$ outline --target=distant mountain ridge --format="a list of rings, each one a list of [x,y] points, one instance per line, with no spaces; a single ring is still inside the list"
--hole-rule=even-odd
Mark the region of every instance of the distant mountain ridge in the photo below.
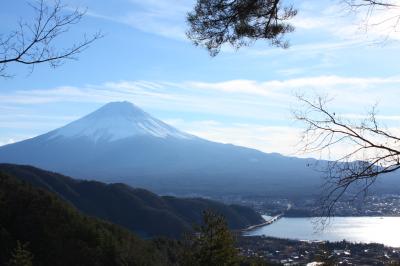
[[[70,203],[85,214],[104,219],[124,227],[144,237],[165,236],[179,238],[183,233],[191,231],[193,225],[201,222],[202,211],[210,209],[225,216],[228,223],[232,229],[239,229],[263,222],[262,217],[251,209],[246,207],[235,205],[225,205],[215,201],[197,198],[190,198],[160,197],[147,190],[133,188],[123,184],[106,184],[94,181],[86,181],[78,180],[32,167],[7,164],[0,164],[0,173],[5,173],[27,182],[36,187],[42,188],[54,193]]]
[[[176,265],[176,255],[172,254],[175,243],[169,240],[159,241],[146,241],[141,239],[127,230],[105,221],[83,214],[59,198],[55,194],[23,182],[14,176],[0,172],[0,265],[79,266],[95,265],[99,266],[146,265]],[[24,251],[34,255],[31,259],[24,253],[19,252],[19,259],[15,261],[16,248],[19,242],[24,246]]]
[[[208,141],[180,131],[151,116],[129,102],[115,102],[107,104],[96,111],[67,125],[31,139],[0,147],[0,162],[30,165],[79,178],[111,182],[119,182],[145,188],[158,193],[190,195],[211,195],[217,193],[252,193],[257,192],[276,193],[283,183],[289,185],[285,191],[286,195],[295,191],[302,191],[303,187],[300,182],[287,182],[309,177],[311,185],[317,185],[316,174],[306,167],[306,161],[274,154],[266,154],[252,149]]]
[[[109,182],[117,182],[147,189],[160,194],[213,196],[218,195],[266,195],[279,198],[298,197],[302,198],[318,195],[322,182],[321,173],[309,167],[318,161],[311,159],[302,159],[271,153],[264,153],[253,149],[227,144],[212,142],[183,132],[149,115],[133,104],[126,102],[117,102],[107,104],[96,111],[67,125],[31,139],[0,147],[0,163],[11,163],[29,165],[79,178]],[[385,186],[386,191],[395,191],[400,188],[400,182],[391,182],[396,185]]]

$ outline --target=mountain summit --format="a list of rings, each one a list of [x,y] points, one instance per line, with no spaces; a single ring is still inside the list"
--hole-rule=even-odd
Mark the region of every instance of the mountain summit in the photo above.
[[[116,102],[107,104],[94,112],[65,126],[34,138],[0,147],[0,163],[26,164],[80,178],[109,182],[118,182],[149,189],[157,193],[181,195],[221,195],[267,195],[280,198],[297,197],[308,197],[318,192],[321,185],[320,173],[307,166],[314,163],[309,160],[283,156],[278,154],[270,154],[243,147],[213,142],[182,132],[151,116],[129,102]],[[385,185],[388,193],[399,190],[399,182],[392,182],[391,186]]]
[[[153,117],[130,102],[123,102],[112,102],[105,105],[96,111],[86,116],[63,127],[49,133],[49,138],[55,138],[59,137],[74,138],[85,137],[93,141],[113,141],[136,136],[152,136],[160,138],[165,138],[169,137],[187,139],[195,137],[178,130]]]
[[[318,174],[306,166],[308,162],[303,159],[285,157],[278,154],[268,154],[252,149],[209,141],[180,131],[155,118],[128,102],[112,102],[88,115],[65,126],[34,138],[0,147],[0,162],[7,163],[26,164],[80,178],[111,182],[120,182],[149,189],[159,193],[171,193],[184,195],[231,194],[255,194],[259,193],[280,196],[291,194],[307,194],[316,189],[320,182]]]

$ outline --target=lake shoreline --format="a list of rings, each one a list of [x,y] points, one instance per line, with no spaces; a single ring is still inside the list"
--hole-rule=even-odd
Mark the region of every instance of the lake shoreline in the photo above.
[[[275,222],[254,228],[253,230],[243,232],[243,236],[264,236],[285,239],[289,239],[311,241],[323,241],[336,242],[344,240],[356,243],[377,243],[393,247],[400,247],[400,240],[396,236],[397,229],[400,222],[400,217],[384,216],[364,216],[360,217],[354,216],[349,217],[333,217],[328,220],[326,224],[322,224],[320,228],[318,222],[319,217],[282,217]]]
[[[329,218],[342,217],[340,218],[351,217],[371,217],[375,218],[384,217],[399,217],[400,219],[400,215],[393,215],[387,214],[389,215],[383,214],[385,215],[337,215],[329,217]],[[283,214],[282,217],[289,218],[325,218],[325,217],[302,215],[291,215]]]
[[[248,227],[241,230],[243,232],[255,230],[255,229],[260,228],[264,226],[270,225],[278,220],[282,217],[284,217],[281,215],[278,215],[271,217],[267,220],[264,218],[266,216],[262,216],[265,220],[266,221],[260,224],[252,225]]]
[[[307,265],[308,263],[315,262],[315,258],[320,256],[322,250],[327,256],[334,258],[336,262],[345,261],[354,265],[387,265],[395,261],[400,261],[400,248],[392,247],[374,243],[354,243],[346,241],[331,242],[329,241],[306,241],[260,236],[244,236],[238,238],[238,245],[240,252],[244,255],[252,256],[255,254],[259,257],[267,258],[271,262],[281,265],[282,261],[295,263],[297,265]]]

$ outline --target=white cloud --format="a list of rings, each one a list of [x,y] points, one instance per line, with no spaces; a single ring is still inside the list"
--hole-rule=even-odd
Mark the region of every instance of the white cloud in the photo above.
[[[189,86],[190,82],[175,83],[135,81],[131,82],[127,81],[111,82],[98,85],[89,85],[82,87],[68,87],[68,86],[45,90],[23,90],[12,93],[0,93],[0,103],[9,105],[16,104],[29,105],[55,103],[104,103],[112,101],[127,100],[131,101],[145,108],[160,110],[202,113],[211,114],[225,115],[233,117],[243,117],[262,118],[269,106],[279,107],[275,103],[259,99],[250,92],[244,97],[238,97],[234,94],[231,94],[220,91],[204,90],[195,86]]]
[[[277,152],[283,154],[292,156],[301,154],[297,152],[297,146],[301,130],[297,128],[285,126],[270,126],[259,124],[244,124],[236,123],[230,124],[224,123],[214,120],[186,121],[178,119],[165,120],[172,125],[197,136],[210,140],[223,143],[227,143],[257,149],[266,152]]]
[[[400,122],[400,115],[375,115],[375,118],[379,121],[393,121]],[[350,113],[346,114],[343,114],[340,116],[346,119],[349,119],[362,120],[370,118],[371,117],[366,114],[357,114]]]
[[[155,0],[145,0],[147,1],[130,0],[131,6],[126,10],[124,10],[117,14],[108,14],[107,11],[92,11],[88,13],[88,15],[94,17],[111,21],[128,25],[141,31],[156,34],[165,37],[185,41],[187,40],[185,34],[186,30],[185,17],[187,13],[192,7],[194,1],[180,0],[161,1]]]
[[[14,143],[16,141],[14,139],[10,138],[11,139],[1,140],[0,141],[0,146],[1,146]]]
[[[274,106],[286,106],[294,100],[293,95],[297,93],[328,94],[339,99],[343,105],[351,103],[365,104],[370,105],[379,100],[383,103],[386,102],[390,104],[393,100],[394,95],[400,96],[398,88],[400,85],[400,77],[394,77],[380,78],[372,77],[366,78],[337,76],[333,75],[324,76],[307,77],[281,80],[272,80],[263,82],[259,82],[250,80],[234,80],[223,82],[208,83],[204,82],[190,82],[185,84],[190,87],[206,90],[215,90],[230,94],[234,93],[239,94],[261,96],[274,103]]]
[[[379,101],[384,107],[389,106],[395,107],[400,96],[400,76],[382,78],[374,77],[365,78],[355,77],[347,77],[330,75],[298,78],[281,80],[258,81],[252,80],[233,80],[218,82],[203,82],[189,81],[170,83],[172,82],[123,81],[77,87],[65,86],[52,89],[34,90],[21,90],[10,93],[0,92],[0,101],[1,105],[50,103],[61,102],[86,102],[103,103],[120,100],[130,100],[146,107],[152,107],[157,106],[161,109],[178,109],[182,111],[204,112],[236,115],[240,116],[244,109],[248,116],[259,113],[261,109],[268,109],[269,113],[274,108],[283,110],[295,102],[294,94],[298,93],[311,94],[327,94],[337,98],[339,107],[343,108],[347,105],[355,110],[360,106],[369,106]]]
[[[400,18],[400,0],[388,1],[395,6],[388,7],[381,7],[377,6],[373,7],[369,6],[357,8],[352,25],[350,24],[336,29],[338,35],[345,35],[352,39],[359,38],[368,39],[381,42],[388,40],[393,40],[400,41],[400,26],[399,22]]]
[[[378,119],[386,122],[392,127],[397,127],[400,120],[398,106],[400,78],[395,76],[386,78],[376,77],[367,78],[334,76],[316,76],[291,79],[261,81],[249,80],[231,80],[219,82],[201,82],[191,81],[175,82],[123,81],[77,87],[65,86],[52,89],[32,90],[22,90],[11,92],[0,92],[0,106],[12,106],[17,109],[3,109],[0,118],[0,130],[8,128],[20,129],[28,135],[34,135],[31,129],[35,128],[35,133],[43,133],[66,123],[87,112],[87,108],[69,115],[64,112],[62,116],[48,115],[48,111],[31,113],[23,109],[16,113],[19,107],[25,107],[32,110],[41,103],[41,107],[51,104],[70,106],[71,104],[85,106],[89,103],[97,105],[112,101],[127,100],[133,102],[151,113],[158,113],[158,117],[167,120],[181,129],[212,140],[255,148],[268,152],[278,152],[288,155],[294,155],[297,149],[295,145],[299,139],[300,125],[293,122],[290,110],[301,108],[294,96],[294,92],[301,92],[312,97],[315,93],[332,95],[337,98],[330,104],[330,108],[347,119],[363,119],[369,108],[379,100],[379,109],[383,111],[378,113]]]
[[[0,146],[16,143],[16,142],[30,138],[32,137],[29,135],[19,135],[17,136],[16,136],[12,138],[0,138]]]
[[[62,126],[80,117],[75,116],[48,115],[46,115],[33,113],[28,110],[22,110],[17,113],[13,112],[11,116],[9,113],[0,114],[0,129],[6,129],[4,128],[13,129],[30,129],[35,128],[33,129],[40,131],[42,129],[54,128]]]
[[[300,34],[293,39],[294,45],[287,51],[297,53],[338,50],[373,42],[377,40],[400,40],[399,24],[396,24],[396,16],[400,15],[400,8],[394,8],[383,10],[376,10],[372,14],[361,8],[358,13],[354,14],[346,10],[346,5],[339,1],[314,1],[310,0],[295,4],[299,12],[292,22]],[[151,0],[146,1],[134,0],[124,1],[124,9],[115,14],[108,10],[96,10],[96,4],[87,14],[94,17],[128,25],[141,31],[159,35],[164,37],[182,41],[188,41],[185,35],[187,29],[186,20],[186,14],[194,8],[195,0],[171,0],[167,1]],[[252,47],[243,50],[250,54],[267,56],[273,53],[279,53],[281,49],[259,49]],[[224,45],[224,53],[236,52],[236,50]],[[318,39],[318,35],[324,35],[324,39]],[[302,40],[300,45],[296,43],[297,39]]]
[[[298,15],[291,21],[298,33],[289,38],[293,44],[290,49],[283,51],[287,54],[303,54],[319,52],[327,52],[352,48],[355,49],[360,46],[371,46],[377,43],[389,43],[386,41],[396,41],[395,43],[400,40],[400,0],[395,0],[390,2],[397,4],[397,7],[385,8],[374,8],[373,10],[367,7],[357,9],[355,13],[344,1],[305,1],[296,5],[299,10]],[[267,56],[278,53],[282,53],[282,50],[276,49],[267,49],[248,49],[246,54],[260,56]]]
[[[295,18],[294,23],[298,28],[308,30],[318,30],[331,33],[335,38],[343,40],[352,40],[356,43],[371,41],[400,40],[400,0],[392,0],[387,2],[394,5],[390,7],[384,7],[369,5],[361,6],[357,8],[350,8],[346,2],[335,2],[327,4],[320,10],[321,6],[317,5],[311,6],[304,10],[300,10],[299,15]]]
[[[235,93],[252,94],[264,96],[269,96],[273,93],[269,88],[262,83],[257,82],[252,80],[230,80],[232,81],[218,82],[214,83],[200,82],[187,82],[188,86],[195,88],[202,89],[207,89],[218,90],[224,92],[231,93]]]
[[[180,119],[173,119],[165,121],[172,125],[197,136],[217,142],[247,147],[259,150],[268,153],[279,153],[288,156],[292,156],[305,158],[332,159],[337,159],[351,151],[355,147],[346,143],[341,143],[334,146],[329,150],[306,152],[302,151],[303,144],[300,141],[304,128],[294,126],[271,126],[260,124],[254,124],[232,123],[228,124],[213,120],[187,121]]]

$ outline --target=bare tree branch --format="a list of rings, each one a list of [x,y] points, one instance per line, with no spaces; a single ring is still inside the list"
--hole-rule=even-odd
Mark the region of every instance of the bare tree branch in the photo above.
[[[375,28],[379,29],[379,35],[382,36],[383,34],[383,38],[380,37],[376,40],[381,43],[388,41],[392,34],[398,32],[400,24],[400,3],[396,0],[342,0],[345,4],[350,10],[350,11],[363,16],[363,21],[360,25],[365,32],[367,32],[371,29]]]
[[[389,7],[394,7],[399,6],[392,0],[343,0],[343,2],[350,6],[354,8],[365,7],[386,7],[391,8]]]
[[[62,64],[66,60],[75,60],[77,55],[87,48],[95,41],[102,37],[102,33],[98,32],[89,37],[85,35],[81,41],[65,48],[60,48],[57,42],[60,36],[69,31],[70,27],[80,22],[86,12],[77,9],[70,11],[66,11],[66,6],[61,4],[60,0],[55,0],[53,6],[48,6],[44,0],[36,0],[31,6],[35,14],[33,21],[29,23],[24,21],[20,21],[17,29],[13,32],[7,35],[0,36],[0,77],[8,77],[12,76],[7,71],[8,64],[15,63],[32,66],[43,63],[49,63],[51,67],[56,67]]]
[[[187,33],[188,38],[192,40],[195,45],[199,45],[205,47],[209,52],[211,56],[216,56],[219,52],[222,45],[229,44],[236,49],[253,43],[258,40],[265,40],[274,46],[286,48],[290,45],[285,35],[295,30],[295,26],[290,23],[292,18],[297,15],[297,10],[292,6],[290,1],[281,0],[197,0],[194,8],[192,12],[188,13],[187,20],[189,25],[189,29]],[[400,21],[400,8],[398,0],[341,0],[345,7],[351,11],[365,15],[364,23],[362,23],[366,31],[369,27],[386,25],[388,26],[386,39],[389,38],[390,33],[397,31]],[[387,16],[382,18],[374,15],[384,11]]]
[[[398,170],[400,167],[400,138],[381,126],[376,119],[376,108],[374,107],[365,119],[357,122],[343,119],[334,112],[329,111],[327,107],[328,100],[322,97],[318,97],[314,100],[310,100],[302,96],[298,96],[299,101],[303,104],[302,110],[293,112],[296,119],[306,125],[301,140],[302,145],[301,150],[304,152],[312,152],[321,151],[330,152],[331,149],[345,147],[350,149],[341,157],[335,160],[325,162],[323,171],[326,178],[326,182],[323,187],[323,192],[320,201],[322,206],[321,210],[323,216],[330,216],[334,209],[335,203],[347,192],[349,188],[357,189],[350,192],[357,194],[366,193],[370,187],[376,180],[378,176]]]

